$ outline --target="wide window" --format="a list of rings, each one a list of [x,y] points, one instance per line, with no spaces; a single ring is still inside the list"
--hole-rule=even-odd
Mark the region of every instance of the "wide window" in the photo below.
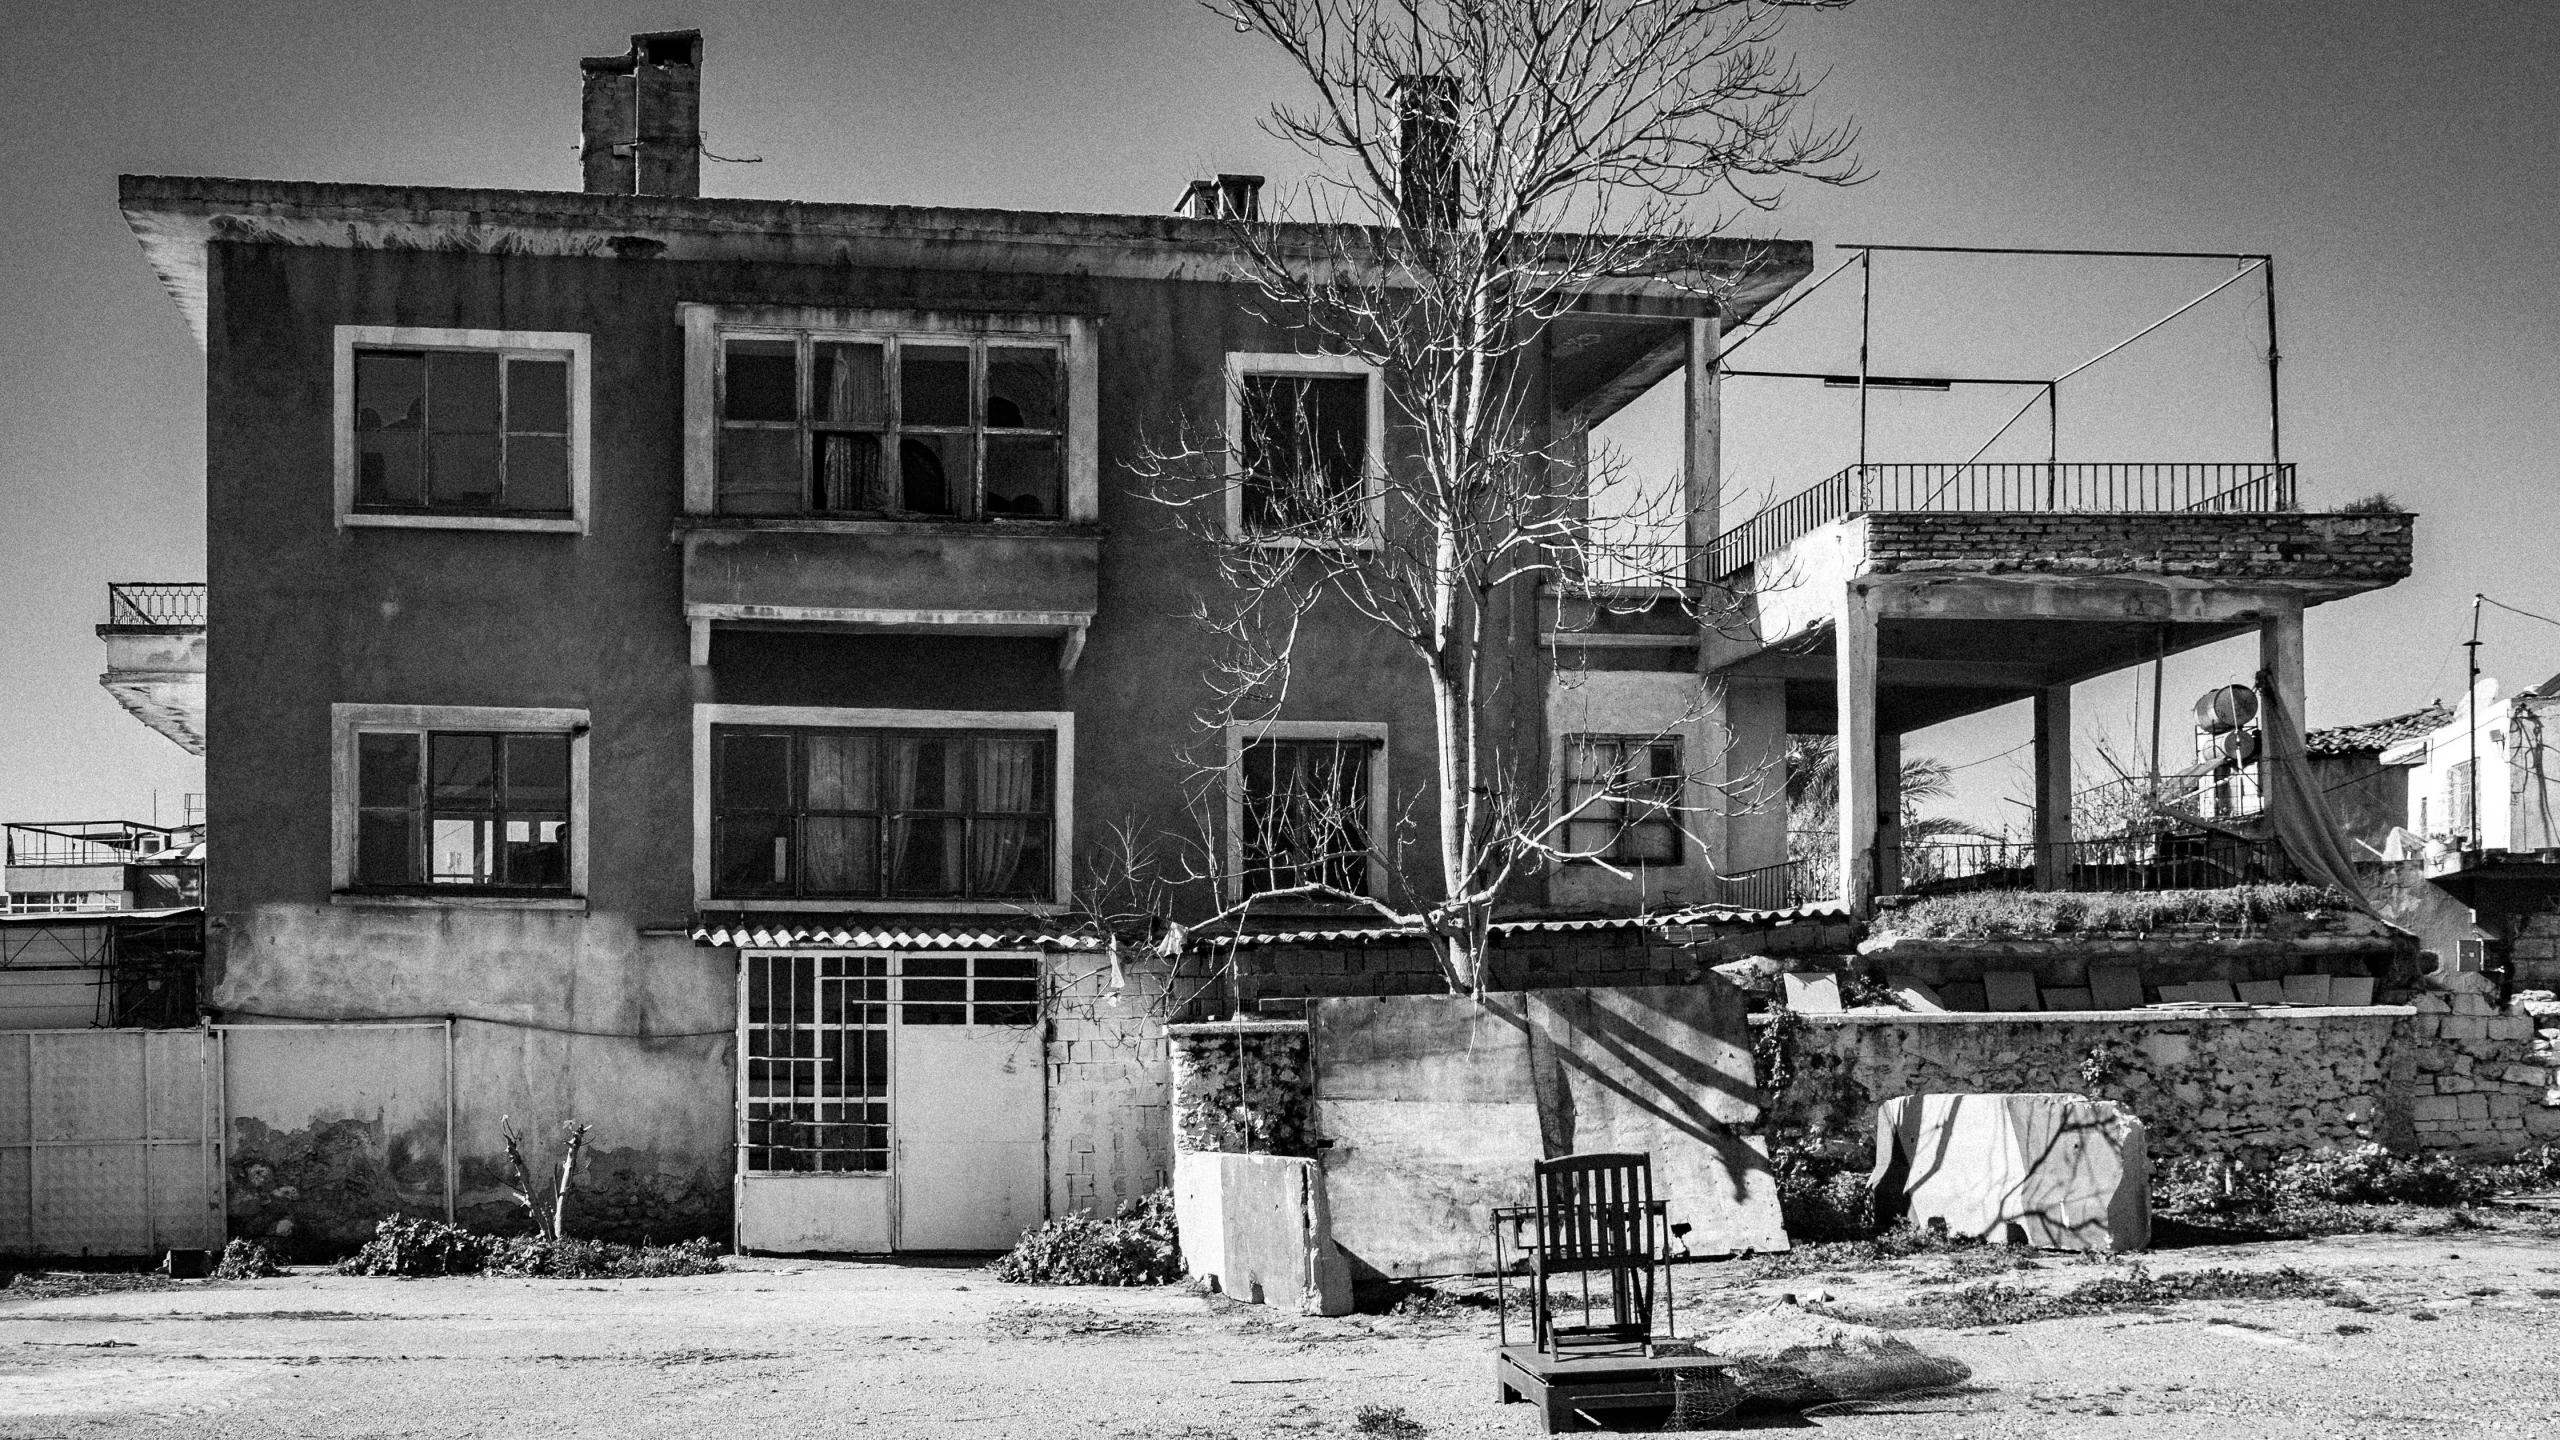
[[[1048,898],[1053,887],[1055,757],[1051,735],[1036,733],[722,726],[712,729],[711,894],[718,898],[967,899]]]
[[[586,486],[586,335],[346,326],[338,328],[339,515],[343,524],[576,530],[582,527]]]
[[[720,513],[747,516],[1055,519],[1064,513],[1067,414],[1065,342],[1037,338],[957,334],[867,334],[817,330],[772,333],[720,332],[716,498]]]
[[[1374,481],[1381,435],[1379,375],[1370,367],[1341,357],[1241,354],[1230,355],[1229,459],[1234,471],[1229,516],[1233,533],[1270,539],[1325,543],[1359,542],[1375,534],[1381,495]]]
[[[360,888],[466,889],[497,893],[566,893],[571,887],[570,844],[571,737],[565,734],[362,730],[355,735],[357,770],[353,884]]]
[[[1370,891],[1375,764],[1380,742],[1368,737],[1259,738],[1244,743],[1239,754],[1241,868],[1247,890],[1269,890],[1319,884],[1361,895]]]
[[[1676,738],[1588,734],[1576,734],[1565,737],[1565,847],[1574,857],[1625,865],[1677,865],[1683,859],[1678,811],[1683,786],[1679,743]]]

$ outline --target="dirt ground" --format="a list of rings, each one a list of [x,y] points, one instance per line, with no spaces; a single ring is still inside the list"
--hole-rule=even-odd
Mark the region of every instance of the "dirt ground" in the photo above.
[[[1488,1309],[1312,1321],[1185,1292],[1006,1287],[969,1266],[749,1260],[714,1278],[611,1282],[349,1279],[320,1273],[27,1301],[0,1290],[0,1436],[1022,1436],[1026,1437],[1519,1436],[1538,1432],[1530,1407],[1490,1402]],[[2144,1312],[1904,1334],[1923,1349],[1970,1364],[1974,1382],[1952,1395],[1756,1423],[1854,1437],[2326,1437],[2560,1435],[2560,1240],[2546,1226],[2427,1236],[2386,1235],[2166,1251],[2142,1259],[2154,1275],[2212,1266],[2265,1270],[2289,1265],[2345,1284],[2366,1308],[2306,1301],[2186,1303]],[[1817,1303],[1886,1305],[1951,1293],[2008,1257],[1921,1257],[1872,1271],[1778,1275],[1751,1261],[1686,1267],[1677,1294],[1689,1319],[1735,1314],[1788,1292]],[[2056,1291],[2127,1267],[2048,1256],[2001,1278]],[[1410,1427],[1373,1413],[1365,1406],[1397,1407]]]

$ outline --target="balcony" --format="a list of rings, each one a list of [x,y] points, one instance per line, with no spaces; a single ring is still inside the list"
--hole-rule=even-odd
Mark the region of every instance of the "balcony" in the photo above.
[[[202,582],[116,582],[108,586],[108,618],[96,631],[107,647],[107,670],[99,677],[102,687],[144,724],[198,757],[205,753],[204,737],[207,588]]]
[[[762,520],[704,516],[681,520],[676,536],[683,549],[683,612],[693,632],[694,664],[707,664],[713,627],[812,628],[857,633],[1056,637],[1060,666],[1072,671],[1098,607],[1100,531],[1094,527],[1051,523]]]
[[[2295,466],[2270,463],[2047,463],[1971,464],[1901,463],[1851,466],[1767,508],[1717,537],[1711,573],[1727,577],[1779,552],[1819,526],[1852,514],[1879,512],[2117,514],[2223,514],[2284,512],[2295,509]]]

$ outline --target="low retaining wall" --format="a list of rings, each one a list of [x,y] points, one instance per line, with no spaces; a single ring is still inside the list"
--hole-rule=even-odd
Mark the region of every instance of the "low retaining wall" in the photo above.
[[[1350,1268],[1332,1238],[1327,1189],[1322,1172],[1312,1159],[1241,1153],[1184,1153],[1177,1160],[1174,1183],[1175,1213],[1185,1265],[1190,1276],[1211,1281],[1219,1292],[1240,1300],[1315,1315],[1348,1315],[1353,1303]]]
[[[2146,1123],[2153,1157],[2208,1153],[2256,1159],[2378,1142],[2399,1150],[2512,1151],[2560,1134],[2560,1110],[2529,1097],[2551,1074],[2528,1064],[2533,1030],[2527,1018],[2424,1014],[2405,1006],[2197,1011],[2153,1010],[1979,1014],[1883,1012],[1755,1017],[1755,1024],[1785,1025],[1778,1047],[1782,1075],[1769,1078],[1764,1129],[1774,1144],[1802,1146],[1852,1159],[1872,1153],[1875,1107],[1893,1096],[1937,1092],[2069,1092],[2122,1102]]]

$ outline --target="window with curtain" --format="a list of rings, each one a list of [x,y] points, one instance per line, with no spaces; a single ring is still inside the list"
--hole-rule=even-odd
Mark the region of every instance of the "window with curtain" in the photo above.
[[[1360,895],[1370,891],[1372,770],[1379,743],[1368,738],[1256,739],[1242,747],[1240,767],[1244,885],[1257,891],[1320,884]]]
[[[565,516],[573,511],[570,460],[570,358],[548,351],[359,348],[353,353],[355,476],[353,503],[358,512]]]
[[[955,732],[714,726],[712,892],[715,897],[985,899],[1047,897],[1052,891],[1054,740],[1045,733]]]
[[[1678,815],[1683,780],[1677,738],[1586,734],[1566,735],[1564,802],[1567,816],[1565,847],[1577,857],[1623,865],[1674,865],[1682,862],[1682,839]]]
[[[358,888],[536,894],[568,892],[570,881],[571,736],[557,733],[502,733],[368,729],[357,732],[357,810],[353,882]]]
[[[927,519],[1056,518],[1063,514],[1066,395],[1063,345],[1034,337],[954,334],[857,334],[823,331],[723,333],[721,337],[715,491],[720,512],[735,515],[832,515]]]

